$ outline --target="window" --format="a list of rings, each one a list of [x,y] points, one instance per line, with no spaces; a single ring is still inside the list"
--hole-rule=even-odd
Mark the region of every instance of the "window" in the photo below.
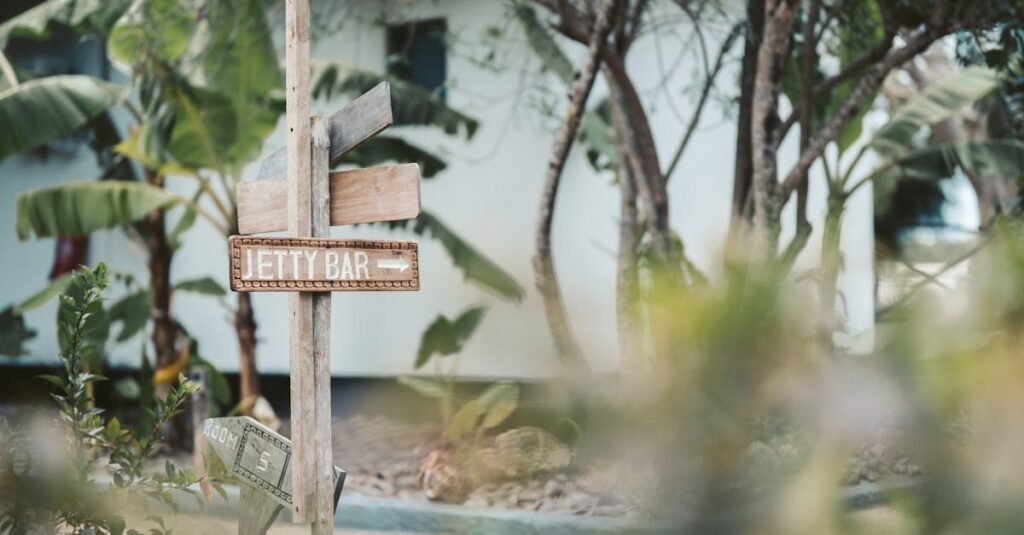
[[[387,30],[387,70],[389,74],[398,78],[418,85],[445,99],[445,84],[447,76],[446,53],[446,38],[447,26],[444,19],[430,19],[389,26]]]

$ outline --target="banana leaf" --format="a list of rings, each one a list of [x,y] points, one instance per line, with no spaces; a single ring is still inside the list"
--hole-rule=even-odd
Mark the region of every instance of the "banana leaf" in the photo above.
[[[85,126],[96,117],[120,102],[126,96],[126,89],[93,77],[78,75],[61,75],[32,80],[0,92],[0,124],[5,125],[0,131],[0,160],[70,134]]]
[[[142,183],[117,181],[101,181],[97,182],[79,182],[56,187],[32,190],[19,194],[17,201],[16,220],[19,239],[25,240],[33,233],[38,237],[67,236],[81,236],[99,230],[132,223],[143,218],[154,210],[180,202],[181,198],[174,194],[159,188]]]
[[[1024,177],[1024,142],[1015,140],[985,140],[933,146],[909,152],[875,172],[871,177],[875,184],[875,195],[876,213],[884,213],[887,209],[897,182],[903,179],[930,180],[939,180],[952,177],[958,169],[983,177],[990,176],[998,176],[1018,180]]]
[[[981,67],[968,67],[930,85],[923,91],[915,96],[894,112],[887,124],[877,131],[871,142],[873,148],[889,157],[896,157],[911,150],[916,137],[923,129],[957,114],[966,106],[975,102],[994,91],[1000,83],[1000,78],[994,71]]]
[[[383,81],[389,82],[391,86],[393,114],[396,125],[436,126],[442,128],[448,135],[455,135],[461,132],[467,140],[475,135],[479,125],[477,120],[448,106],[440,97],[415,84],[393,77],[373,73],[335,62],[313,61],[312,81],[314,98],[331,99],[337,92],[357,96],[371,89]]]
[[[460,352],[468,339],[474,333],[485,312],[485,307],[473,307],[461,313],[455,320],[450,320],[443,315],[438,315],[421,336],[421,340],[414,365],[414,369],[419,369],[427,363],[434,355],[447,356]]]
[[[513,277],[462,239],[431,213],[424,210],[418,218],[409,220],[381,223],[393,229],[408,229],[418,235],[432,237],[440,242],[452,260],[455,266],[462,271],[465,279],[493,292],[503,299],[521,301],[524,295],[524,289]]]
[[[423,178],[432,178],[447,167],[446,162],[433,154],[397,137],[379,135],[362,144],[354,151],[348,153],[341,159],[339,163],[355,165],[361,167],[369,167],[389,162],[412,163],[419,164],[421,172]]]
[[[551,32],[538,21],[535,10],[527,5],[522,4],[515,6],[514,11],[516,17],[520,23],[526,36],[528,45],[544,66],[546,68],[554,73],[568,86],[572,83],[575,73],[571,63],[560,48]]]
[[[131,0],[48,0],[0,24],[0,49],[5,48],[10,37],[24,37],[38,39],[48,38],[51,26],[58,25],[70,27],[80,33],[95,33],[106,34],[117,20],[130,6]]]

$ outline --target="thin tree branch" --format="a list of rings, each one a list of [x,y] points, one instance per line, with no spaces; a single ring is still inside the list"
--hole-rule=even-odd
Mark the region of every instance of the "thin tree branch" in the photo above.
[[[636,3],[629,18],[629,28],[624,35],[621,43],[619,43],[620,51],[628,49],[638,35],[641,26],[643,14],[649,4],[649,0],[638,0]]]
[[[806,150],[802,151],[801,157],[782,183],[780,190],[782,200],[786,199],[806,177],[807,170],[823,152],[826,146],[837,137],[841,129],[852,117],[856,115],[874,91],[882,82],[891,70],[911,59],[940,38],[943,33],[930,26],[923,29],[908,40],[905,46],[886,55],[886,57],[867,72],[853,91],[840,107],[838,111],[818,133]]]
[[[908,289],[908,291],[896,301],[876,311],[875,316],[876,321],[882,319],[888,314],[910,300],[916,293],[920,289],[958,265],[972,257],[984,248],[989,242],[983,241],[960,256],[949,262],[933,274],[916,283]]]
[[[769,0],[766,5],[765,22],[762,39],[757,53],[757,73],[754,86],[752,117],[752,152],[753,169],[752,190],[754,206],[753,220],[754,242],[753,258],[762,261],[775,258],[780,228],[779,216],[783,197],[778,195],[776,134],[778,127],[778,101],[782,88],[781,83],[783,59],[788,49],[790,32],[795,16],[797,2],[793,0]]]
[[[798,106],[801,127],[800,134],[800,151],[805,151],[809,144],[814,123],[816,98],[805,98],[814,94],[817,60],[817,42],[814,37],[816,27],[820,12],[822,0],[811,0],[803,30],[803,44],[801,52],[801,92],[804,96]],[[796,223],[798,227],[807,223],[807,209],[808,183],[805,176],[797,189]]]
[[[585,106],[593,86],[600,64],[600,55],[612,26],[613,13],[617,7],[617,0],[609,0],[599,12],[593,38],[588,47],[588,56],[580,75],[573,85],[570,103],[565,113],[565,120],[556,134],[553,151],[545,178],[536,237],[536,253],[534,264],[537,287],[544,299],[545,311],[552,331],[557,353],[567,367],[574,371],[588,370],[588,366],[582,352],[572,334],[554,267],[551,251],[551,236],[555,204],[561,176],[579,126]]]
[[[708,69],[706,53],[704,57],[706,78],[698,101],[683,137],[674,154],[670,164],[664,173],[664,178],[667,183],[680,160],[699,122],[714,83],[724,64],[724,60],[728,52],[732,47],[745,26],[745,22],[740,22],[733,27],[719,51],[714,66]]]
[[[866,68],[882,60],[891,49],[895,34],[888,33],[881,41],[844,68],[837,74],[823,81],[814,87],[812,100],[815,100],[826,94],[842,83],[857,75]],[[777,143],[782,143],[791,127],[799,120],[799,113],[794,111],[782,124],[779,130]]]

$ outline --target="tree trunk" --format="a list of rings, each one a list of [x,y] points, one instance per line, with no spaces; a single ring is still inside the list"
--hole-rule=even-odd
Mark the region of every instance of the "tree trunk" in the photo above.
[[[606,51],[603,68],[609,87],[611,107],[614,121],[619,121],[621,128],[625,129],[623,146],[628,150],[630,169],[638,197],[643,204],[647,229],[657,254],[668,269],[674,271],[679,268],[678,256],[669,224],[669,204],[665,180],[661,172],[653,136],[647,116],[636,88],[626,71],[621,57],[610,51]]]
[[[175,328],[170,309],[171,301],[170,268],[173,253],[166,239],[165,215],[163,210],[155,210],[146,218],[146,243],[148,251],[148,264],[152,302],[152,316],[154,325],[151,338],[155,353],[156,369],[166,368],[173,365],[176,357],[175,346]],[[146,183],[159,188],[163,187],[163,177],[154,171],[146,171]]]
[[[732,213],[728,234],[728,244],[730,248],[735,245],[739,232],[749,224],[746,211],[753,173],[752,148],[752,131],[753,99],[757,69],[757,59],[764,21],[764,0],[747,0],[747,24],[740,79],[740,90],[733,184]]]
[[[753,260],[758,263],[772,261],[776,254],[781,226],[780,216],[784,200],[780,194],[777,176],[776,139],[779,123],[777,112],[778,101],[781,90],[781,77],[784,64],[783,60],[789,45],[789,35],[796,11],[793,0],[769,0],[766,5],[765,22],[762,42],[759,46],[752,112],[752,146],[753,178],[752,189],[754,205],[752,242],[750,246]]]
[[[239,356],[239,388],[242,406],[248,408],[258,399],[261,394],[259,378],[255,357],[257,343],[256,338],[256,326],[251,300],[251,294],[247,292],[237,292],[237,308],[235,316],[235,327],[238,344]]]
[[[820,341],[823,348],[833,349],[833,334],[839,327],[836,310],[836,304],[838,281],[842,266],[841,239],[842,221],[846,199],[841,193],[830,192],[827,204],[827,210],[823,230],[821,256],[821,278],[819,288],[820,323],[819,330]]]
[[[563,170],[572,146],[601,61],[601,51],[612,28],[613,13],[616,9],[616,1],[608,1],[599,13],[591,40],[588,46],[588,56],[580,75],[572,85],[569,106],[565,113],[565,120],[556,134],[544,182],[536,234],[536,251],[534,262],[536,285],[544,301],[545,311],[559,357],[570,371],[578,372],[590,369],[572,332],[553,261],[551,239],[555,204]]]
[[[155,356],[155,376],[161,376],[160,370],[169,370],[182,364],[177,362],[178,354],[176,350],[177,328],[171,314],[172,291],[170,281],[170,269],[173,252],[167,241],[164,209],[158,209],[149,214],[144,223],[146,244],[148,255],[149,280],[151,296],[151,314],[153,325],[151,338]],[[162,431],[166,436],[166,442],[173,447],[185,446],[186,431],[187,423],[183,417],[176,417],[169,422]],[[160,188],[164,188],[164,176],[154,171],[146,169],[145,178],[147,184]],[[163,399],[176,379],[154,384],[155,395]]]
[[[621,155],[618,176],[620,195],[619,248],[617,261],[616,298],[617,325],[620,359],[623,365],[639,362],[643,354],[639,342],[641,335],[638,329],[637,315],[638,295],[638,278],[636,253],[639,242],[639,234],[635,184],[627,160],[628,156],[624,151]]]
[[[247,292],[237,292],[237,308],[235,313],[234,324],[237,339],[239,363],[239,402],[243,413],[250,414],[252,407],[261,395],[260,381],[256,363],[257,331],[257,325],[255,320],[251,294]],[[230,223],[232,235],[237,233],[237,208],[236,206]]]

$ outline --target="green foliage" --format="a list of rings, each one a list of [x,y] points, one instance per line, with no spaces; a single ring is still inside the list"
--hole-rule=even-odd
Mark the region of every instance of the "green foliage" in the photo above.
[[[65,274],[53,280],[45,287],[41,290],[30,296],[14,307],[14,313],[21,314],[34,310],[48,302],[55,297],[65,291],[70,284],[72,280],[71,274]]]
[[[111,322],[121,322],[122,326],[116,338],[117,342],[125,342],[144,330],[149,319],[152,300],[150,291],[146,289],[141,289],[125,296],[113,304],[109,309],[109,318]]]
[[[395,124],[401,126],[432,126],[440,128],[449,135],[463,134],[467,140],[475,135],[479,125],[477,120],[448,106],[440,97],[415,84],[389,76],[383,76],[335,62],[314,62],[314,71],[312,77],[313,97],[329,99],[337,92],[357,96],[371,89],[383,81],[387,81],[391,86],[392,106]]]
[[[198,12],[194,2],[180,2],[176,0],[164,0],[142,1],[136,0],[111,30],[108,39],[108,55],[124,70],[129,71],[138,63],[152,59],[157,60],[175,60],[184,54],[188,46]]]
[[[478,424],[483,429],[490,429],[496,427],[508,419],[518,406],[519,392],[519,387],[512,383],[499,383],[491,385],[475,400],[482,410],[482,419]]]
[[[92,120],[121,101],[126,93],[126,89],[89,76],[75,75],[63,75],[47,77],[29,81],[0,92],[0,124],[9,125],[0,130],[0,160],[72,133],[88,124]]]
[[[419,163],[422,177],[431,179],[447,167],[446,162],[437,156],[408,142],[402,138],[391,136],[379,135],[372,138],[344,156],[340,162],[363,167],[369,167],[389,162],[412,163]]]
[[[511,383],[498,383],[490,386],[479,396],[463,404],[453,417],[446,430],[447,439],[457,444],[472,435],[474,442],[479,439],[483,432],[496,427],[505,421],[514,412],[518,405],[519,387]]]
[[[23,355],[25,352],[24,343],[36,336],[36,331],[29,328],[26,324],[24,316],[16,311],[14,307],[10,306],[0,311],[0,355],[15,357]]]
[[[83,267],[74,273],[69,291],[61,296],[62,313],[59,317],[58,330],[63,340],[61,358],[63,374],[39,376],[54,388],[52,396],[59,409],[59,421],[67,437],[67,443],[59,449],[67,454],[60,464],[46,463],[30,452],[37,440],[7,425],[0,429],[0,488],[3,496],[16,496],[14,500],[0,501],[0,523],[6,531],[30,532],[45,526],[78,533],[89,529],[116,535],[126,531],[125,512],[113,504],[126,503],[148,510],[149,503],[158,502],[176,509],[177,505],[172,490],[193,495],[200,505],[205,503],[198,491],[191,488],[198,480],[191,471],[178,469],[168,461],[161,475],[144,472],[144,464],[154,456],[160,447],[157,430],[171,418],[181,412],[187,399],[199,387],[182,376],[177,387],[170,388],[165,399],[156,399],[152,408],[145,408],[150,418],[146,429],[132,429],[122,425],[116,418],[106,419],[92,397],[92,385],[103,380],[89,364],[102,349],[93,336],[96,325],[92,320],[102,308],[103,293],[108,284],[106,268],[101,264],[94,269]],[[98,483],[93,477],[102,460],[112,468],[113,486]],[[150,520],[162,527],[155,532],[162,533],[163,520],[154,515]]]
[[[607,99],[603,99],[594,107],[586,111],[581,119],[579,134],[579,140],[585,148],[588,160],[593,168],[597,171],[605,171],[618,172],[620,158],[614,130],[611,124],[610,115],[610,104]]]
[[[492,261],[487,258],[456,234],[430,212],[424,210],[417,219],[384,223],[390,228],[408,228],[411,224],[413,233],[423,236],[430,236],[441,243],[457,268],[462,271],[466,279],[494,292],[504,299],[519,301],[523,298],[524,290],[513,277]]]
[[[883,164],[852,188],[851,192],[864,182],[874,181],[875,213],[885,213],[897,184],[900,179],[939,180],[952,177],[958,169],[981,176],[999,176],[1019,179],[1024,161],[1024,143],[1013,140],[984,140],[947,144],[929,143],[926,135],[932,126],[957,114],[965,107],[993,92],[999,86],[999,77],[991,70],[980,67],[969,67],[934,83],[910,99],[892,114],[889,122],[878,130],[867,146],[885,156]]]
[[[198,278],[180,281],[174,285],[174,290],[179,291],[191,292],[216,297],[223,297],[227,295],[227,290],[219,283],[211,277],[206,276]]]
[[[0,49],[4,48],[11,37],[22,37],[38,39],[46,39],[52,26],[70,27],[80,33],[107,33],[113,24],[130,5],[132,0],[48,0],[0,24]]]
[[[63,236],[79,236],[120,225],[128,225],[145,217],[155,210],[182,201],[180,197],[160,188],[141,183],[117,181],[82,182],[20,193],[17,202],[17,231],[20,239],[25,240],[33,233],[38,237]]]
[[[877,131],[871,142],[872,147],[886,155],[895,156],[905,153],[913,146],[917,136],[921,130],[958,113],[966,106],[979,100],[994,91],[999,86],[999,77],[991,70],[980,67],[969,67],[930,85],[899,108],[892,116],[886,125]]]
[[[536,11],[530,6],[526,4],[518,4],[513,7],[514,13],[521,25],[526,36],[528,45],[545,67],[557,75],[567,87],[571,84],[575,76],[573,66],[556,42],[552,33],[537,20]]]
[[[838,49],[839,69],[842,70],[862,56],[884,39],[884,26],[880,10],[876,2],[856,2],[844,13],[840,17],[837,33],[838,41],[835,45]],[[852,118],[843,125],[836,140],[836,146],[841,154],[851,147],[861,135],[865,116],[872,107],[863,105],[861,110]],[[859,81],[859,77],[854,76],[836,86],[827,96],[824,116],[818,115],[818,122],[829,119],[837,113],[841,105],[851,95]],[[873,102],[878,91],[876,90],[865,102]]]
[[[435,355],[448,356],[462,351],[464,344],[475,331],[485,312],[485,307],[473,307],[463,312],[453,321],[440,314],[422,334],[420,345],[414,365],[414,369],[419,369],[424,365]]]
[[[469,436],[474,444],[485,431],[500,425],[514,412],[518,404],[519,388],[512,383],[498,383],[492,385],[476,398],[466,401],[455,411],[455,381],[458,365],[457,359],[447,371],[436,378],[427,378],[407,376],[398,378],[398,382],[408,387],[424,397],[437,400],[441,414],[447,440],[455,444],[464,443]],[[413,368],[419,369],[436,357],[444,357],[460,353],[469,337],[474,333],[485,312],[484,307],[470,307],[452,321],[442,315],[438,316],[423,333]]]
[[[397,381],[413,390],[422,396],[435,399],[440,399],[450,395],[448,386],[444,381],[413,376],[400,376]]]

